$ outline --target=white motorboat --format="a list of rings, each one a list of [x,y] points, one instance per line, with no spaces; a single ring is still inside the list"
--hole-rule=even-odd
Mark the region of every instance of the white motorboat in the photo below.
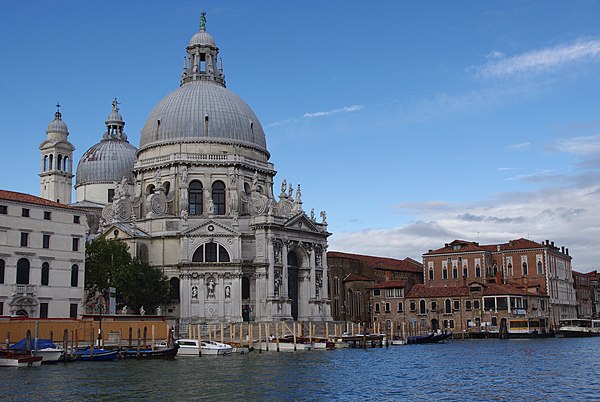
[[[214,341],[199,341],[196,339],[179,339],[175,341],[179,346],[178,356],[189,356],[212,355],[227,355],[231,354],[233,350],[232,346]]]
[[[42,361],[42,357],[37,356],[33,356],[29,353],[23,351],[17,350],[0,350],[0,367],[33,367],[40,366]]]
[[[582,319],[571,319],[569,320],[564,320],[560,322],[561,325],[558,331],[559,334],[565,337],[583,337],[600,336],[600,320]]]
[[[42,349],[38,349],[34,352],[34,356],[40,356],[43,358],[42,363],[54,363],[60,361],[65,351],[64,349],[60,348],[44,348]]]

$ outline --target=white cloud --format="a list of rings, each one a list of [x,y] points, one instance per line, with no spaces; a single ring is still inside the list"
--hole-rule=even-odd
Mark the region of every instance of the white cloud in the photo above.
[[[600,55],[600,40],[595,39],[593,40],[580,40],[570,44],[563,44],[538,50],[535,50],[511,57],[503,57],[502,53],[495,51],[488,55],[488,59],[493,59],[484,65],[476,69],[481,76],[485,78],[499,78],[522,74],[538,73],[559,68],[579,62],[598,59]]]
[[[584,272],[597,268],[597,253],[600,236],[600,187],[596,186],[580,188],[557,188],[521,193],[503,193],[490,200],[466,204],[460,204],[429,202],[423,203],[421,209],[417,203],[410,204],[416,219],[414,223],[391,229],[370,229],[362,231],[334,233],[330,240],[330,250],[337,250],[403,259],[407,256],[421,261],[421,255],[429,250],[441,247],[455,238],[479,242],[483,244],[491,244],[524,237],[539,242],[549,239],[558,245],[568,247],[573,258],[573,268]]]
[[[557,140],[553,147],[556,151],[586,156],[587,155],[596,155],[600,154],[600,134],[594,134],[596,135],[581,136]]]
[[[508,147],[506,148],[513,150],[524,150],[529,148],[531,144],[528,142],[522,142],[524,143],[512,144],[508,145]]]
[[[359,111],[364,109],[364,105],[352,105],[350,106],[345,106],[341,108],[329,110],[330,111],[323,111],[307,113],[303,114],[303,117],[307,118],[318,117],[328,116],[341,113],[345,113]]]

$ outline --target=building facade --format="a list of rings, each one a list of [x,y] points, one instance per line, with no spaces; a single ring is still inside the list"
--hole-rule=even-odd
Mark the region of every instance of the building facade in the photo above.
[[[346,321],[370,323],[385,320],[384,314],[385,302],[373,299],[373,289],[383,282],[402,283],[402,293],[405,288],[409,289],[414,284],[419,284],[423,282],[422,271],[422,265],[418,262],[409,258],[403,260],[331,251],[327,253],[330,272],[330,282],[329,287],[333,318],[337,321]],[[402,301],[394,300],[389,303],[397,303]],[[378,313],[376,308],[380,309]]]
[[[180,333],[186,333],[189,324],[198,323],[285,320],[331,321],[328,286],[327,241],[328,237],[326,212],[304,211],[300,185],[281,181],[274,191],[276,170],[270,158],[262,125],[248,104],[227,88],[215,40],[206,30],[206,18],[202,15],[200,28],[187,43],[185,61],[179,88],[164,97],[151,112],[141,132],[139,149],[129,144],[123,130],[124,122],[115,99],[102,140],[86,152],[78,165],[76,179],[77,205],[93,214],[92,236],[121,239],[129,245],[131,254],[162,270],[168,278],[176,298],[161,310],[178,322]]]
[[[83,313],[84,291],[84,264],[85,238],[87,230],[84,211],[59,203],[30,195],[15,192],[0,190],[0,315],[20,316],[36,318],[76,318]]]
[[[531,294],[548,296],[550,325],[555,328],[559,325],[560,320],[573,318],[577,315],[570,256],[567,249],[556,247],[553,242],[538,243],[522,238],[500,244],[484,245],[474,242],[455,240],[436,250],[431,250],[423,255],[423,266],[426,285],[434,287],[464,286],[471,281],[480,282],[484,284],[493,283],[513,285]]]
[[[577,307],[577,318],[593,318],[593,301],[592,294],[593,296],[592,281],[589,279],[593,278],[593,273],[582,273],[575,271],[572,272],[573,278],[573,283],[576,297]]]

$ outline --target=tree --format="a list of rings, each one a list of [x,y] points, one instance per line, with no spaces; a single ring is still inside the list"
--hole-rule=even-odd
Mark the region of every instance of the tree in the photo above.
[[[148,311],[152,311],[169,300],[169,283],[159,268],[152,267],[136,258],[132,259],[128,251],[128,246],[122,241],[99,238],[86,245],[86,263],[85,288],[89,298],[93,298],[97,293],[106,294],[110,287],[115,287],[118,307],[127,305],[130,311],[137,312],[142,305]]]

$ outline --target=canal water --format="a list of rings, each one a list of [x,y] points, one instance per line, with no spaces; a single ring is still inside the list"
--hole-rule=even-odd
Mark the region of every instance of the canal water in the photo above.
[[[80,362],[23,369],[0,368],[0,400],[139,400],[252,400],[271,401],[307,400],[369,400],[386,401],[417,400],[478,401],[501,400],[600,400],[600,338],[576,339],[555,338],[534,340],[462,340],[441,344],[386,347],[366,350],[352,349],[290,353],[251,353],[247,355],[188,357],[169,361],[150,361]]]

